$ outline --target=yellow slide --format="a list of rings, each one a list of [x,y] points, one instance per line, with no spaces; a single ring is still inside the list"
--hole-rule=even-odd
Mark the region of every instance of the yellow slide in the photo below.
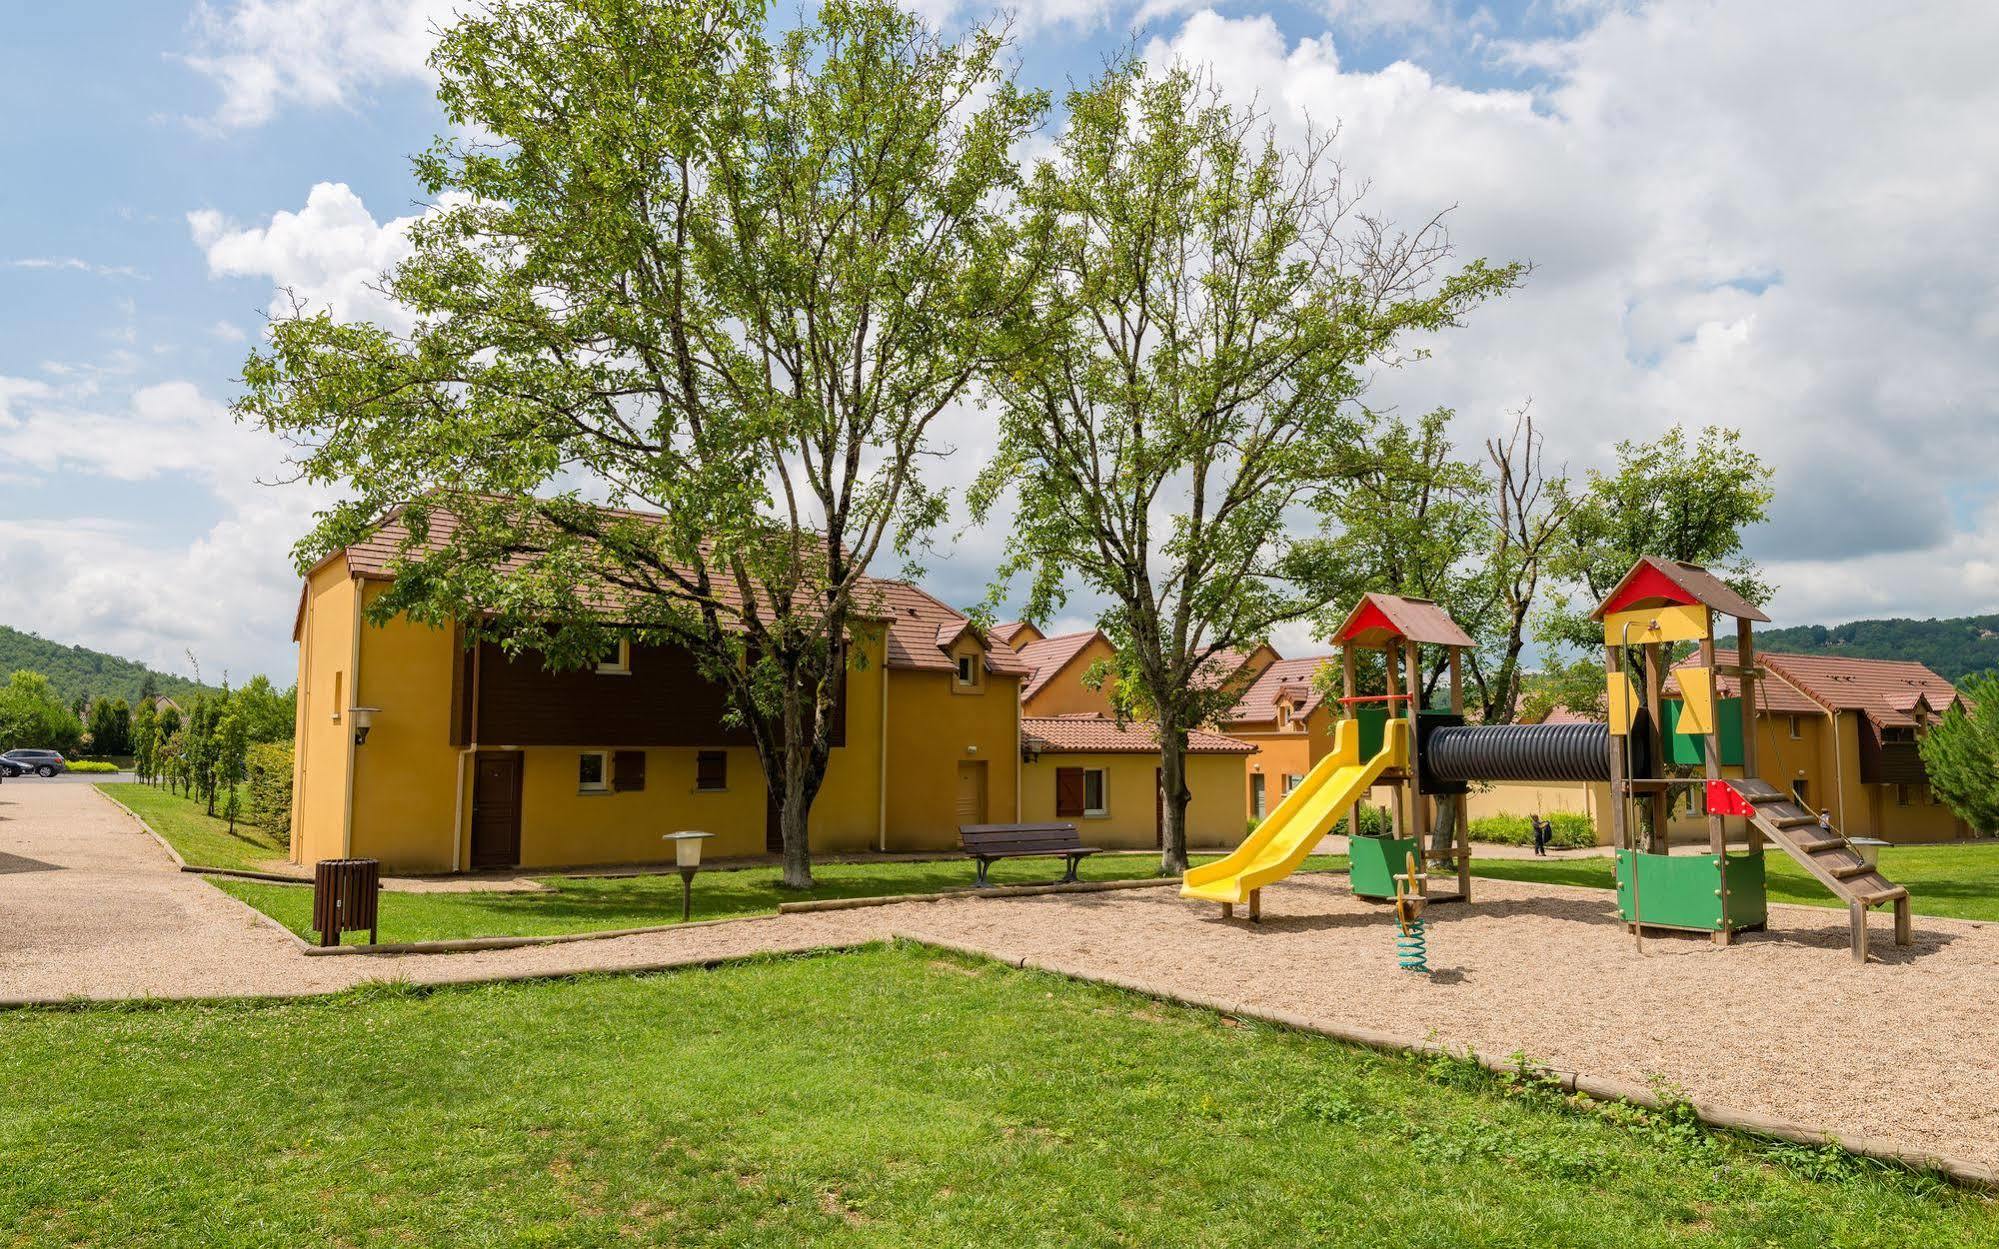
[[[1334,750],[1319,762],[1235,851],[1219,861],[1190,869],[1183,880],[1181,897],[1228,904],[1247,903],[1251,892],[1293,873],[1332,827],[1389,767],[1406,766],[1409,757],[1407,721],[1392,719],[1386,724],[1382,750],[1369,760],[1359,759],[1359,721],[1349,719],[1338,722]]]

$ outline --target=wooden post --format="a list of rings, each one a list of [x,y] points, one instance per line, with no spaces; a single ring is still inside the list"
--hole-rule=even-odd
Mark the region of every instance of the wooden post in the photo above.
[[[1347,642],[1341,646],[1344,696],[1351,699],[1357,695],[1357,659],[1353,643]],[[1360,834],[1362,809],[1367,795],[1364,790],[1354,801],[1348,813],[1348,835],[1350,839]],[[1357,703],[1342,703],[1342,716],[1357,720],[1352,730],[1358,740]]]
[[[1609,814],[1614,849],[1629,849],[1628,830],[1628,805],[1630,794],[1625,781],[1626,744],[1623,735],[1612,733],[1608,735],[1610,781],[1610,807]],[[1622,650],[1614,644],[1606,644],[1606,662],[1607,680],[1621,679],[1623,670]]]
[[[1662,771],[1666,755],[1662,708],[1663,696],[1663,678],[1659,643],[1646,643],[1643,648],[1646,701],[1650,723],[1647,730],[1652,746],[1654,780]],[[1670,842],[1667,828],[1670,804],[1669,796],[1663,787],[1654,786],[1649,789],[1648,800],[1652,821],[1650,849],[1653,853],[1670,854]]]
[[[1716,696],[1710,703],[1710,722],[1704,738],[1705,776],[1711,783],[1721,778],[1719,720],[1719,677],[1715,672],[1714,611],[1705,610],[1706,628],[1700,643],[1701,662],[1707,667],[1710,685]],[[1725,946],[1731,940],[1725,818],[1709,807],[1707,816],[1710,852],[1718,858],[1718,896],[1722,926],[1713,933],[1713,942]]]
[[[1913,942],[1911,900],[1906,894],[1893,903],[1894,915],[1895,944],[1899,946],[1909,946]]]
[[[1418,718],[1421,704],[1422,678],[1419,646],[1413,642],[1405,642],[1406,711],[1409,755],[1406,784],[1410,818],[1420,849],[1424,851],[1423,863],[1429,862],[1424,844],[1427,839],[1430,827],[1421,786],[1417,741]]]
[[[1454,842],[1454,848],[1457,858],[1459,891],[1463,901],[1470,902],[1471,875],[1469,862],[1468,801],[1466,796],[1460,795]],[[1448,648],[1448,674],[1451,712],[1461,718],[1464,714],[1464,699],[1462,681],[1461,647],[1452,646]]]
[[[1744,779],[1760,778],[1758,743],[1760,724],[1756,703],[1756,669],[1752,622],[1746,619],[1737,619],[1737,662],[1741,671],[1737,679],[1741,695],[1742,767]],[[1753,852],[1760,852],[1764,844],[1762,832],[1752,823],[1746,822],[1749,848]]]
[[[1382,650],[1384,661],[1385,693],[1394,694],[1400,685],[1400,668],[1396,644],[1392,641],[1384,644]],[[1391,834],[1400,839],[1408,836],[1404,808],[1406,791],[1399,783],[1392,788],[1391,815]],[[1392,712],[1393,701],[1383,703],[1385,710]]]
[[[1250,891],[1249,898],[1249,917],[1252,922],[1260,922],[1261,915],[1260,908],[1260,897],[1261,891],[1259,887]]]
[[[1857,900],[1849,903],[1851,931],[1851,950],[1854,961],[1864,965],[1868,960],[1867,907]]]

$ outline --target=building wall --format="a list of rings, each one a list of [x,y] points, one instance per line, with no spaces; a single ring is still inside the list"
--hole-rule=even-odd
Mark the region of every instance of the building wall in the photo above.
[[[704,847],[704,857],[720,858],[764,853],[766,822],[765,786],[754,748],[728,747],[727,786],[721,791],[700,792],[695,789],[696,748],[647,749],[645,788],[640,791],[581,793],[577,789],[578,747],[532,747],[522,749],[521,862],[524,867],[550,867],[671,860],[673,853],[663,834],[686,829],[716,834]]]
[[[1022,714],[1033,717],[1053,717],[1072,714],[1095,713],[1108,717],[1113,716],[1111,697],[1115,682],[1107,679],[1100,689],[1091,689],[1083,684],[1083,677],[1095,663],[1115,660],[1115,650],[1107,641],[1097,636],[1084,647],[1024,705]]]
[[[1149,849],[1158,846],[1157,774],[1159,762],[1155,754],[1108,753],[1044,754],[1023,769],[1022,821],[1047,822],[1071,818],[1056,815],[1056,775],[1059,768],[1104,769],[1107,798],[1106,816],[1074,817],[1083,844],[1109,849]],[[1236,797],[1243,791],[1246,756],[1239,754],[1195,754],[1186,756],[1188,787],[1192,795],[1187,812],[1188,846],[1195,848],[1234,847],[1242,838],[1247,827]]]
[[[1314,710],[1302,723],[1302,727],[1260,732],[1228,726],[1227,735],[1257,747],[1256,753],[1248,756],[1241,788],[1244,817],[1250,820],[1256,819],[1251,777],[1264,776],[1266,789],[1265,814],[1274,808],[1284,795],[1282,779],[1286,774],[1305,775],[1333,748],[1335,723],[1328,708],[1322,705]]]
[[[353,751],[347,706],[355,705],[351,689],[359,583],[348,576],[344,561],[335,561],[313,574],[306,584],[299,643],[299,668],[291,858],[302,865],[345,855],[349,764]]]
[[[1020,684],[1016,677],[985,674],[978,690],[959,692],[952,672],[900,669],[889,673],[887,734],[888,742],[887,849],[903,851],[956,849],[958,842],[956,804],[959,762],[985,763],[988,823],[1018,822]],[[959,644],[962,653],[981,653],[969,638]]]
[[[459,785],[469,788],[469,770],[461,778],[460,751],[451,744],[453,673],[457,653],[451,632],[398,618],[380,626],[363,624],[356,691],[358,704],[378,708],[367,742],[355,751],[351,855],[381,859],[386,868],[440,872],[453,867],[454,820],[464,814]],[[388,586],[365,581],[362,601],[372,603]]]

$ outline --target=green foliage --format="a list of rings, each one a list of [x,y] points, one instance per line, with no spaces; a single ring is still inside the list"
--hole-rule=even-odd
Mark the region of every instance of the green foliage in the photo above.
[[[1971,707],[1955,706],[1918,738],[1918,746],[1933,792],[1976,830],[1983,832],[1999,831],[1999,673],[1990,673],[1967,680],[1963,689]]]
[[[1507,845],[1530,846],[1534,843],[1530,815],[1499,814],[1469,821],[1468,838],[1473,841]],[[1542,817],[1554,827],[1550,847],[1565,849],[1591,848],[1599,843],[1594,822],[1586,814],[1557,811]]]
[[[1969,675],[1999,670],[1999,614],[1958,618],[1917,620],[1901,618],[1860,620],[1834,626],[1812,625],[1756,631],[1757,646],[1769,651],[1920,662],[1960,686]]]
[[[209,815],[202,800],[162,788],[132,783],[105,783],[98,786],[100,792],[136,814],[192,867],[264,872],[281,866],[286,857],[286,847],[261,829],[245,821],[232,829],[225,819]],[[309,888],[306,893],[309,910]]]
[[[230,696],[230,709],[241,721],[241,728],[247,742],[254,743],[290,741],[295,731],[296,703],[296,687],[279,692],[266,676],[258,674]]]
[[[47,677],[37,672],[15,671],[6,686],[0,688],[0,751],[23,748],[57,750],[67,755],[76,752],[83,727],[73,712],[55,691]]]
[[[1323,134],[1296,150],[1281,145],[1256,112],[1230,106],[1210,84],[1181,67],[1149,69],[1128,57],[1067,97],[1068,122],[1024,193],[1025,211],[1052,232],[1054,256],[1029,348],[991,381],[1000,409],[1000,449],[971,492],[972,515],[983,522],[1013,501],[1012,545],[991,591],[996,602],[1016,577],[1028,577],[1027,619],[1050,619],[1077,584],[1106,604],[1097,621],[1117,649],[1119,710],[1159,721],[1166,797],[1162,865],[1169,872],[1185,867],[1185,734],[1235,702],[1241,687],[1213,678],[1217,653],[1250,649],[1274,627],[1323,606],[1329,579],[1307,565],[1338,562],[1324,543],[1291,543],[1286,515],[1347,478],[1368,415],[1360,403],[1371,371],[1416,357],[1407,339],[1455,326],[1472,308],[1516,284],[1521,268],[1473,262],[1449,272],[1447,245],[1433,230],[1402,236],[1377,219],[1351,215],[1357,186],[1343,180]]]
[[[102,755],[127,755],[132,753],[131,710],[124,698],[113,700],[99,696],[91,706],[88,719],[91,752]]]
[[[67,765],[69,772],[84,774],[100,774],[115,773],[120,769],[116,763],[98,760],[70,760]]]
[[[258,743],[249,747],[246,757],[248,798],[247,821],[268,835],[281,847],[289,847],[294,759],[294,745],[291,741]]]
[[[1011,153],[1037,126],[1047,100],[1016,88],[1006,39],[983,27],[949,41],[890,3],[832,0],[781,30],[750,0],[638,5],[610,0],[497,0],[445,28],[430,59],[455,137],[438,140],[415,164],[438,208],[411,229],[412,253],[384,281],[416,323],[408,334],[302,313],[273,323],[269,351],[248,361],[238,414],[307,448],[300,472],[348,493],[298,551],[302,562],[355,537],[397,507],[415,537],[374,611],[438,623],[475,619],[509,648],[566,668],[592,661],[613,638],[601,612],[605,584],[622,589],[617,623],[689,648],[749,726],[776,794],[793,883],[810,883],[806,821],[828,761],[842,654],[875,607],[864,576],[877,557],[910,550],[943,517],[944,498],[921,479],[933,421],[1021,339],[1014,322],[1038,275],[1040,250],[1006,211],[1020,180]],[[586,506],[579,481],[623,509]]]
[[[0,673],[26,669],[47,675],[55,694],[67,706],[80,697],[123,699],[133,706],[152,694],[161,694],[177,700],[211,688],[183,677],[157,672],[139,663],[78,646],[69,646],[0,624]]]

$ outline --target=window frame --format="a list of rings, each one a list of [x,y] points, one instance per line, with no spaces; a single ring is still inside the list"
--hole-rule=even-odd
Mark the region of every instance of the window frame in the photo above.
[[[631,642],[629,638],[621,636],[616,640],[616,658],[612,660],[600,659],[595,666],[595,672],[599,675],[631,675]]]
[[[976,691],[982,687],[982,664],[979,654],[967,651],[954,655],[953,684],[955,690],[963,692]]]
[[[1788,735],[1790,740],[1802,740],[1802,717],[1796,713],[1789,713],[1788,718]]]
[[[694,793],[719,793],[728,791],[728,752],[724,750],[701,750],[696,752],[695,762]],[[719,784],[704,784],[703,761],[714,760],[719,766]]]
[[[1257,772],[1250,775],[1250,795],[1252,817],[1260,820],[1267,817],[1267,781],[1264,774]]]
[[[1110,813],[1109,804],[1108,768],[1099,767],[1086,767],[1082,769],[1083,775],[1083,809],[1082,814],[1084,818],[1108,818]],[[1090,784],[1094,775],[1098,790],[1099,805],[1094,807],[1090,804]]]
[[[579,751],[578,758],[577,789],[579,794],[608,794],[613,792],[612,783],[610,751],[600,749]],[[585,780],[583,774],[584,761],[594,757],[598,762],[598,780],[593,783]]]

